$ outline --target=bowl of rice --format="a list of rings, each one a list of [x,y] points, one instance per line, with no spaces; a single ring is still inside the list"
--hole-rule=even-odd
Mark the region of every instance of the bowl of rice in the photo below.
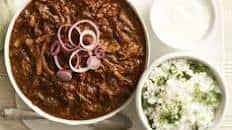
[[[149,68],[145,72],[140,80],[136,95],[136,103],[137,111],[142,123],[147,130],[208,130],[215,129],[220,123],[224,115],[226,107],[227,101],[226,86],[223,77],[216,68],[205,60],[191,54],[185,53],[172,53],[161,57],[153,62]]]

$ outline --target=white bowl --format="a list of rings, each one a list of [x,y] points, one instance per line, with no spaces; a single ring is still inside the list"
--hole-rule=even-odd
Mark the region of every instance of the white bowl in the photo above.
[[[176,49],[183,49],[185,50],[194,49],[200,46],[203,41],[208,38],[215,28],[215,24],[217,17],[217,7],[214,0],[196,0],[188,1],[182,6],[180,0],[173,0],[177,3],[174,6],[169,0],[154,0],[152,7],[150,11],[150,23],[153,31],[159,40],[164,44],[169,47]],[[209,20],[207,25],[203,22],[203,18]],[[189,25],[196,25],[196,27],[191,28]],[[207,12],[208,14],[206,17],[204,13],[201,12]],[[161,2],[166,1],[170,3],[167,4]],[[160,4],[163,5],[160,8]],[[198,20],[201,23],[197,23]],[[194,17],[192,15],[195,13]],[[197,19],[192,19],[196,17]],[[202,15],[201,17],[198,15]],[[173,32],[170,30],[174,30]]]
[[[10,81],[19,97],[24,101],[27,106],[36,112],[43,117],[49,120],[59,123],[70,125],[81,125],[92,124],[108,119],[112,117],[129,105],[129,104],[132,100],[135,94],[135,92],[132,94],[131,95],[126,102],[115,110],[107,114],[93,119],[83,120],[69,120],[53,116],[53,115],[47,113],[32,103],[31,100],[26,97],[19,87],[14,78],[12,71],[12,69],[9,56],[9,48],[10,44],[11,34],[13,30],[15,22],[18,17],[25,7],[29,4],[31,0],[28,0],[28,1],[21,10],[18,11],[15,15],[11,21],[7,31],[4,48],[4,57],[5,65],[9,78]],[[139,16],[136,9],[134,8],[132,3],[128,0],[128,3],[135,12],[136,14],[139,18],[144,30],[146,41],[146,58],[145,66],[146,68],[149,64],[150,58],[150,39],[148,33],[147,28],[144,23],[143,19]]]
[[[178,53],[171,53],[163,56],[154,61],[151,65],[144,73],[142,77],[139,82],[136,94],[136,104],[137,112],[139,116],[140,120],[145,128],[148,130],[151,130],[151,128],[145,115],[143,111],[141,97],[142,99],[142,91],[144,83],[148,76],[151,71],[152,67],[157,66],[168,60],[178,58],[186,58],[191,60],[191,59],[204,64],[208,66],[211,70],[212,72],[215,76],[218,82],[222,92],[222,100],[221,104],[216,113],[215,120],[214,118],[213,125],[213,129],[214,129],[219,126],[219,125],[223,118],[225,114],[226,108],[228,101],[226,83],[223,77],[219,71],[212,65],[206,60],[199,57],[194,56],[193,54],[180,52],[181,53],[176,52]]]

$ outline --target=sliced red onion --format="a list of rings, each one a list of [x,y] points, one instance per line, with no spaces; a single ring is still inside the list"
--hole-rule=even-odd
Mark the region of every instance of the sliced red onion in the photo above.
[[[73,25],[67,24],[60,26],[57,33],[58,39],[58,41],[51,46],[50,50],[53,57],[56,65],[59,70],[57,73],[57,77],[61,80],[66,81],[70,81],[72,78],[72,73],[71,71],[79,73],[83,73],[91,69],[93,70],[97,69],[101,66],[101,62],[99,58],[103,58],[105,55],[105,51],[101,48],[96,48],[98,44],[100,36],[100,32],[96,24],[90,20],[85,19],[87,20],[81,20],[74,24]],[[64,68],[60,63],[58,58],[58,54],[59,54],[61,48],[66,52],[71,52],[71,54],[69,58],[69,66],[71,70],[64,70]],[[80,64],[81,58],[78,52],[82,52],[80,51],[84,51],[88,52],[89,57],[87,61],[87,66],[82,68]],[[68,34],[68,42],[63,41],[62,39],[61,32],[64,27],[70,27]],[[82,31],[78,25],[85,23],[91,25],[94,29],[95,30],[87,29],[86,29]],[[79,33],[80,37],[79,38],[79,43],[75,43],[72,39],[74,29],[75,30]],[[92,39],[92,41],[87,41],[90,42],[87,46],[84,42],[84,38],[89,35]],[[74,66],[72,62],[76,57],[76,62]],[[92,56],[92,51],[94,51],[95,55],[96,56]]]
[[[64,69],[63,68],[60,63],[57,55],[56,55],[54,56],[53,57],[56,67],[60,70]]]
[[[51,46],[50,51],[51,55],[54,56],[59,54],[60,50],[60,46],[58,42],[59,41],[55,41]]]
[[[100,59],[105,57],[105,50],[100,47],[96,47],[94,51],[94,53],[96,56],[96,57]]]
[[[74,25],[72,25],[68,33],[68,38],[70,42],[71,45],[76,46],[80,43],[74,43],[72,39],[72,33],[74,29],[80,34],[81,34],[81,32],[80,28],[79,28]]]
[[[96,35],[93,31],[89,30],[85,30],[81,33],[80,38],[80,45],[84,48],[88,50],[92,50],[96,48],[97,44],[97,39]],[[85,45],[84,42],[84,37],[87,36],[91,36],[93,39],[92,43],[88,44],[90,45]]]
[[[98,69],[101,65],[101,61],[95,56],[90,56],[88,59],[87,63],[89,68],[92,70],[94,70]]]
[[[64,42],[61,37],[61,32],[64,27],[70,27],[72,25],[70,24],[63,24],[65,25],[61,25],[58,30],[57,34],[59,42],[64,43]]]
[[[72,79],[72,72],[69,70],[59,70],[56,74],[57,78],[58,78],[63,81],[71,81]]]
[[[81,60],[80,56],[77,54],[76,53],[75,57],[72,57],[75,58],[76,56],[76,61],[75,68],[78,68]],[[72,59],[72,60],[73,60],[74,59]]]
[[[80,67],[80,65],[76,66],[78,65],[73,66],[72,63],[73,58],[77,55],[78,55],[79,52],[84,51],[88,52],[89,56],[93,55],[91,53],[91,52],[85,49],[79,49],[77,50],[71,54],[69,61],[69,66],[71,69],[73,71],[77,73],[83,73],[88,71],[89,69],[88,65],[87,67]]]
[[[77,49],[79,47],[75,46],[71,48],[70,49],[70,45],[68,48],[67,44],[68,46],[68,43],[66,43],[62,40],[61,36],[61,32],[64,27],[68,27],[72,25],[69,24],[65,24],[61,26],[60,26],[57,33],[57,36],[60,44],[63,49],[68,52],[71,52]]]
[[[70,29],[69,32],[70,35],[74,29],[79,25],[85,23],[87,23],[91,25],[95,30],[97,39],[96,42],[98,43],[100,36],[100,31],[96,24],[90,20],[86,19],[82,20],[81,20],[77,22],[74,24],[73,25]]]
[[[70,44],[66,44],[64,45],[68,48],[75,48]]]

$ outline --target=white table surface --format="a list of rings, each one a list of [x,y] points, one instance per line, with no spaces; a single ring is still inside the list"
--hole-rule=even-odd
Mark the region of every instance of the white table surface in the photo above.
[[[224,17],[224,32],[225,36],[224,39],[224,43],[225,47],[224,52],[225,57],[224,58],[224,69],[225,75],[224,75],[228,83],[228,86],[230,90],[231,96],[232,94],[232,88],[229,87],[232,83],[232,0],[220,0],[222,1]],[[15,96],[14,91],[10,85],[9,81],[5,75],[5,71],[3,61],[3,57],[4,56],[0,55],[0,108],[3,107],[14,107],[15,105]],[[20,122],[22,121],[8,121],[0,118],[0,130],[26,130],[25,126]],[[229,109],[227,112],[227,117],[226,115],[224,122],[223,120],[223,125],[220,129],[219,127],[218,130],[232,130],[232,102],[230,103],[229,104]],[[4,0],[7,1],[14,1],[12,0]],[[232,100],[232,95],[231,98]]]

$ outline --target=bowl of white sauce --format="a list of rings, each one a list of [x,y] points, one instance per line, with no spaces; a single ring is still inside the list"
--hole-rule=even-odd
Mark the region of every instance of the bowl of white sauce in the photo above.
[[[213,30],[216,17],[215,8],[213,0],[154,0],[153,5],[150,11],[150,18],[151,26],[154,32],[161,42],[173,48],[180,49],[191,49],[197,47],[200,42],[208,37]]]

